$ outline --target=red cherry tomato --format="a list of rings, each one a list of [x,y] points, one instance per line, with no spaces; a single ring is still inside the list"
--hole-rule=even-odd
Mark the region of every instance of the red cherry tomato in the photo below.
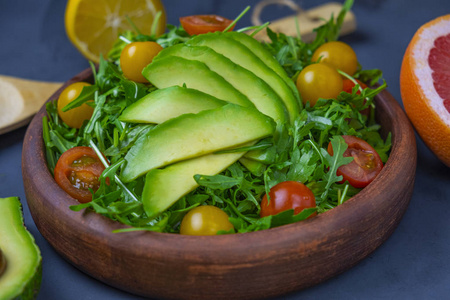
[[[352,90],[355,85],[353,81],[349,79],[344,79],[343,82],[343,91],[351,94],[352,92]],[[364,115],[369,116],[370,112],[370,107],[369,107],[361,111],[359,112]],[[360,81],[356,79],[357,82],[360,86],[363,89],[367,88],[367,85]],[[358,89],[357,94],[361,94],[361,93]]]
[[[222,31],[228,27],[233,21],[223,17],[216,15],[195,15],[193,16],[181,17],[180,22],[185,31],[190,35],[195,35],[207,33],[211,32]],[[233,26],[230,30],[231,30],[235,27]]]
[[[90,202],[92,199],[92,195],[89,188],[95,192],[100,186],[99,178],[105,168],[92,148],[80,146],[72,148],[63,153],[57,163],[54,172],[55,180],[62,189],[75,199],[82,203]]]
[[[373,147],[363,140],[354,136],[343,135],[343,137],[348,146],[347,150],[344,153],[344,157],[354,157],[353,161],[346,165],[339,167],[337,171],[338,176],[342,175],[343,179],[341,183],[348,181],[354,188],[361,188],[365,187],[374,180],[381,171],[383,167],[383,164],[378,154]],[[333,155],[332,143],[328,143],[328,154]]]
[[[275,215],[279,213],[290,209],[294,209],[294,214],[298,214],[306,208],[311,208],[316,207],[315,197],[311,190],[302,183],[294,181],[286,181],[277,184],[271,188],[269,193],[270,201],[267,198],[267,194],[262,198],[260,216],[263,217],[271,215]],[[310,217],[316,214],[316,213],[310,216]]]

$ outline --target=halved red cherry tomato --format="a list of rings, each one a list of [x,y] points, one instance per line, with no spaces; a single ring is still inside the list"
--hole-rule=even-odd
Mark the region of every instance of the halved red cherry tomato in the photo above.
[[[343,91],[351,94],[352,92],[352,90],[355,85],[355,84],[352,80],[348,79],[344,79],[343,82]],[[367,108],[359,112],[363,115],[369,116],[370,112],[370,107]],[[356,79],[357,82],[360,86],[363,89],[367,88],[367,85],[360,81]],[[360,94],[362,93],[358,90],[356,94]]]
[[[366,187],[370,183],[372,182],[381,171],[383,167],[383,164],[378,154],[374,148],[364,140],[354,136],[343,135],[343,137],[348,146],[347,150],[344,153],[344,157],[354,157],[353,161],[346,165],[339,167],[337,171],[338,176],[342,175],[343,179],[341,183],[348,181],[353,187],[360,188]],[[333,155],[333,151],[332,144],[329,142],[327,151],[331,155]]]
[[[316,207],[315,197],[311,190],[302,183],[294,181],[286,181],[277,184],[271,188],[269,193],[270,201],[267,198],[267,194],[262,197],[260,216],[263,217],[277,214],[290,209],[294,209],[294,214],[298,214],[306,208],[311,208]],[[315,213],[309,217],[317,214]]]
[[[55,180],[62,189],[75,199],[82,203],[90,202],[92,199],[92,195],[89,189],[91,189],[95,192],[99,188],[100,184],[99,178],[105,168],[92,148],[88,147],[78,146],[70,149],[63,153],[59,159],[54,170],[54,174]]]
[[[180,22],[185,31],[190,35],[195,35],[225,30],[233,21],[223,17],[216,15],[196,15],[192,16],[180,17]],[[234,26],[229,30],[233,30]]]

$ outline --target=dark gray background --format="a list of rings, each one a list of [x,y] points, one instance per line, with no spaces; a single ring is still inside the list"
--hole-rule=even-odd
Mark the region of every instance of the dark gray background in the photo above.
[[[418,164],[414,193],[409,207],[402,221],[392,236],[378,249],[355,267],[341,275],[315,287],[288,295],[284,299],[450,299],[450,169],[440,163],[417,136]],[[65,35],[63,19],[66,1],[56,0],[0,0],[0,74],[47,81],[65,81],[89,66],[87,62],[70,43]],[[382,69],[390,91],[401,104],[399,86],[399,73],[403,54],[415,31],[423,24],[441,15],[450,14],[450,1],[446,0],[356,0],[353,8],[358,24],[357,32],[342,38],[354,48],[363,67]],[[24,204],[25,223],[35,237],[43,256],[43,278],[41,292],[38,299],[141,299],[104,284],[84,274],[58,256],[36,229],[26,204],[21,173],[21,150],[26,127],[0,136],[0,197],[19,196]],[[178,18],[185,15],[214,13],[233,18],[247,5],[255,5],[258,1],[231,0],[225,1],[165,0],[169,23],[178,25]],[[291,14],[289,9],[273,6],[263,13],[263,20],[271,20]],[[328,1],[303,0],[300,4],[307,9]],[[237,24],[238,28],[250,25],[250,13]]]

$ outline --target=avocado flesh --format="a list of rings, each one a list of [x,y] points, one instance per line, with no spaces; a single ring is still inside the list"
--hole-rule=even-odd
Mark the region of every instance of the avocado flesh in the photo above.
[[[155,86],[160,89],[166,88],[172,86],[185,86],[189,88],[198,90],[205,93],[213,96],[221,100],[247,107],[254,107],[253,103],[244,95],[236,89],[222,77],[208,68],[204,63],[197,61],[189,60],[179,57],[167,57],[167,58],[156,60],[147,66],[142,72],[143,76],[151,83]]]
[[[3,274],[0,277],[0,299],[35,299],[40,287],[42,273],[41,264],[41,257],[39,249],[35,243],[33,236],[28,232],[24,226],[20,201],[17,197],[11,197],[7,198],[0,198],[0,247],[6,260],[6,267]]]
[[[239,32],[230,31],[223,34],[239,42],[245,46],[251,51],[259,58],[271,69],[282,78],[292,91],[294,95],[297,100],[297,104],[292,104],[300,107],[303,104],[301,103],[299,93],[293,80],[289,78],[286,72],[280,64],[272,54],[258,41],[252,37],[246,34],[239,33]]]
[[[125,109],[119,118],[120,121],[135,123],[150,123],[159,124],[171,119],[187,113],[197,113],[201,111],[216,108],[228,103],[212,96],[196,90],[178,86],[173,86],[166,88],[157,90],[143,97]]]
[[[179,162],[171,165],[163,169],[154,169],[148,172],[146,176],[144,188],[142,195],[142,200],[145,212],[150,217],[155,217],[167,209],[182,197],[195,189],[198,185],[194,178],[195,174],[208,175],[215,175],[223,171],[243,156],[245,152],[238,152],[236,153],[211,154]]]
[[[154,123],[159,124],[186,113],[197,113],[204,110],[216,108],[227,104],[225,102],[203,93],[196,90],[184,88],[184,87],[175,86],[155,91],[142,98],[126,109],[119,119],[126,122],[135,122]],[[168,170],[163,171],[161,170],[155,171],[153,177],[164,176],[169,172],[174,172],[174,177],[177,178],[177,189],[170,193],[173,189],[162,191],[166,194],[162,199],[167,198],[168,202],[174,204],[173,199],[178,199],[194,189],[198,186],[193,180],[193,176],[198,173],[191,173],[197,168],[180,168],[182,167],[173,168],[174,164]],[[217,154],[214,161],[220,167],[213,166],[212,169],[205,170],[205,174],[213,175],[216,169],[222,170],[230,165],[228,157],[231,155]],[[195,159],[199,165],[203,165],[205,161],[211,160],[208,155]],[[157,195],[162,194],[155,189],[150,195]],[[223,161],[217,157],[224,155]],[[143,203],[150,201],[151,203],[155,197]],[[244,153],[238,155],[241,157]],[[260,168],[265,165],[261,164]],[[251,166],[255,166],[254,162]],[[148,183],[149,187],[152,184]]]
[[[121,174],[122,178],[125,182],[131,181],[153,169],[159,168],[180,161],[201,156],[222,150],[231,148],[272,135],[275,129],[275,122],[254,108],[249,108],[231,104],[214,109],[202,111],[196,114],[184,114],[160,124],[138,140],[125,157],[127,163]]]
[[[188,46],[185,44],[179,44],[165,49],[159,53],[155,60],[172,56],[181,57],[186,59],[198,61],[203,63],[212,71],[218,74],[230,83],[234,87],[248,98],[255,106],[262,113],[271,117],[278,123],[285,123],[289,117],[283,102],[278,95],[267,83],[248,70],[234,63],[226,57],[216,52],[210,48],[201,46]]]
[[[248,70],[266,82],[279,96],[282,99],[289,114],[289,119],[292,125],[299,113],[299,104],[292,91],[280,76],[276,74],[273,70],[266,66],[264,62],[245,46],[239,42],[231,38],[227,37],[221,33],[217,32],[215,33],[202,34],[194,37],[186,43],[189,45],[194,46],[206,46],[230,59],[234,63]]]

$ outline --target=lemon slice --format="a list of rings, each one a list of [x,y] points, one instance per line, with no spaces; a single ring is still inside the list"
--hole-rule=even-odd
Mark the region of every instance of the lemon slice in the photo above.
[[[65,26],[67,34],[70,40],[79,51],[88,59],[98,64],[100,55],[106,56],[121,32],[133,29],[127,18],[129,18],[139,30],[142,34],[150,34],[152,25],[156,14],[160,11],[161,15],[156,26],[156,34],[159,35],[165,31],[166,16],[163,5],[160,0],[99,0],[95,1],[89,0],[69,0],[66,7],[65,18]]]

